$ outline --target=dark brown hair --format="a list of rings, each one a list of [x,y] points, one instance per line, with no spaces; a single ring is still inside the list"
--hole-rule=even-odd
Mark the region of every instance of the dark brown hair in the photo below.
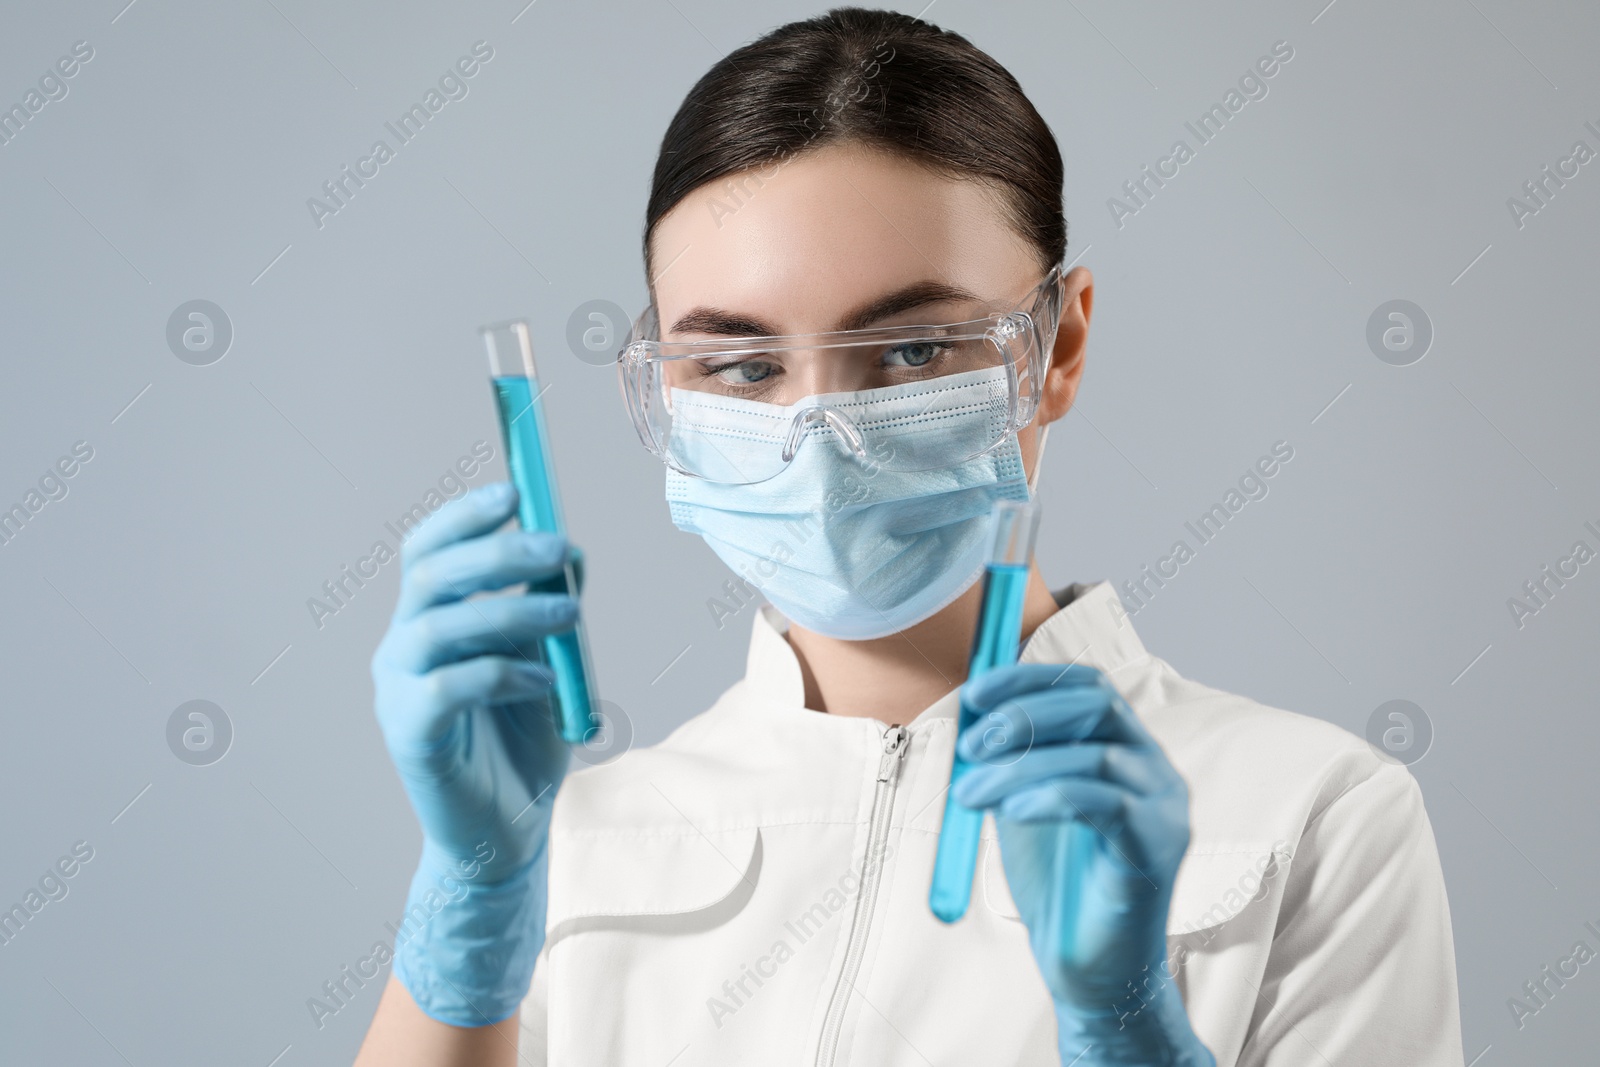
[[[694,189],[737,172],[775,167],[806,150],[846,141],[882,148],[952,177],[985,182],[997,190],[1010,224],[1039,251],[1041,271],[1063,259],[1067,244],[1061,155],[1052,132],[1009,72],[963,36],[895,11],[840,7],[818,17],[781,26],[719,60],[691,89],[664,134],[647,207],[644,241],[646,277],[653,280],[649,241],[657,222]]]

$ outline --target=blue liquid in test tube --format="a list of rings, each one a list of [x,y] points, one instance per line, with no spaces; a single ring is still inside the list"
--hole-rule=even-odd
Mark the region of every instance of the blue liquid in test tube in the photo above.
[[[511,480],[519,493],[518,516],[522,529],[567,535],[560,505],[527,322],[519,320],[482,327]],[[560,736],[570,744],[581,744],[596,725],[591,714],[595,691],[582,621],[572,630],[543,638],[540,660],[552,670],[555,680],[555,699]],[[529,592],[567,594],[576,597],[579,591],[573,566],[569,561],[564,573],[529,585]]]
[[[994,544],[983,580],[980,614],[969,661],[969,679],[974,679],[992,669],[1014,663],[1018,655],[1026,588],[1038,518],[1035,504],[1001,500],[993,512]],[[984,812],[963,806],[955,800],[954,786],[973,766],[958,755],[954,759],[938,845],[929,902],[934,916],[949,924],[961,918],[968,908],[977,863]],[[977,720],[977,714],[963,702],[959,711],[958,736]]]

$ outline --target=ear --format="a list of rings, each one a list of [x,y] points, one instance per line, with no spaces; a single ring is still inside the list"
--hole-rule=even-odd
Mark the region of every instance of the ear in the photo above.
[[[1066,414],[1074,402],[1083,371],[1087,338],[1094,294],[1092,275],[1086,267],[1074,267],[1062,280],[1063,292],[1062,311],[1040,400],[1037,421],[1040,426],[1056,421]]]

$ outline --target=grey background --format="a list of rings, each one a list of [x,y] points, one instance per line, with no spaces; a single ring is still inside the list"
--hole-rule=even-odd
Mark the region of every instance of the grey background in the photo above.
[[[634,719],[639,744],[657,741],[741,674],[750,610],[719,632],[705,604],[728,576],[708,550],[668,524],[659,463],[637,445],[610,372],[567,350],[568,315],[599,298],[636,312],[645,295],[637,245],[654,151],[682,94],[721,53],[823,5],[656,0],[628,3],[313,4],[306,1],[12,3],[0,19],[0,105],[10,106],[78,39],[96,55],[0,154],[0,504],[9,509],[80,439],[95,455],[0,553],[5,734],[0,749],[0,904],[11,905],[79,839],[95,856],[0,954],[0,1038],[6,1063],[348,1063],[379,996],[375,982],[319,1031],[305,1001],[368,949],[399,910],[420,840],[371,718],[368,664],[397,589],[393,563],[318,629],[306,605],[481,438],[499,448],[475,325],[521,314],[533,320],[571,526],[592,561],[586,608],[604,693]],[[1099,280],[1082,405],[1053,433],[1044,474],[1044,568],[1052,583],[1137,576],[1279,439],[1295,457],[1135,618],[1147,646],[1193,677],[1362,732],[1388,699],[1414,700],[1432,721],[1433,749],[1416,765],[1449,878],[1467,1058],[1485,1066],[1592,1059],[1600,977],[1590,965],[1519,1031],[1505,1002],[1599,923],[1594,704],[1600,563],[1591,563],[1519,630],[1506,601],[1600,521],[1593,318],[1600,162],[1591,163],[1519,230],[1505,202],[1600,122],[1600,9],[1573,0],[1118,5],[938,1],[927,17],[967,35],[1013,70],[1053,127],[1066,159],[1072,250]],[[1296,53],[1254,101],[1119,230],[1105,204],[1280,39]],[[305,204],[481,38],[495,58],[321,230]],[[1381,362],[1365,344],[1368,315],[1391,298],[1419,303],[1436,332],[1427,358],[1404,368]],[[197,698],[223,707],[235,732],[227,757],[202,767],[176,759],[165,738],[173,709]],[[167,349],[168,315],[195,298],[222,306],[235,336],[221,361],[193,367]]]

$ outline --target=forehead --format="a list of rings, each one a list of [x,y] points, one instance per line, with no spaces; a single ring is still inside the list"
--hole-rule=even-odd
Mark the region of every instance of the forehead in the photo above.
[[[655,301],[664,324],[691,306],[707,305],[761,316],[793,333],[830,329],[837,317],[872,296],[923,280],[943,281],[988,297],[1010,295],[1037,281],[1037,255],[1004,218],[998,193],[983,183],[952,178],[890,153],[857,145],[833,145],[794,156],[787,162],[730,176],[694,190],[660,220],[652,236]]]

